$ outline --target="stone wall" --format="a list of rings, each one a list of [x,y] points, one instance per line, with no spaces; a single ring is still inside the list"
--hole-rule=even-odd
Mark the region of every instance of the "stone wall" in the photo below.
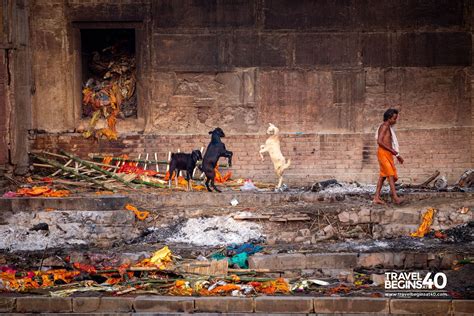
[[[72,145],[87,151],[105,148],[119,153],[125,147],[134,154],[147,150],[163,153],[171,150],[197,148],[207,143],[207,131],[219,125],[229,135],[227,147],[236,152],[235,172],[242,177],[274,177],[269,161],[262,165],[256,157],[259,144],[265,140],[264,132],[269,121],[276,124],[283,133],[283,153],[294,161],[287,177],[292,184],[333,176],[348,180],[373,181],[377,173],[373,135],[386,107],[395,106],[402,110],[398,127],[406,165],[400,168],[401,179],[419,180],[438,168],[453,181],[474,162],[472,83],[472,9],[470,1],[405,1],[401,2],[368,0],[332,1],[246,0],[222,1],[160,0],[120,1],[97,0],[91,1],[31,1],[30,19],[34,93],[31,97],[33,113],[32,128],[53,134],[32,137],[31,145],[36,148],[50,145],[45,139],[60,143],[58,133],[81,131],[88,123],[80,118],[80,82],[77,71],[80,54],[79,29],[85,27],[123,27],[132,25],[136,28],[139,86],[139,118],[117,123],[122,139],[111,143],[84,141],[70,133]],[[135,137],[138,142],[126,143]]]
[[[378,166],[373,133],[318,134],[314,133],[292,134],[282,135],[282,152],[293,162],[285,174],[285,182],[291,185],[307,185],[313,181],[336,177],[340,180],[370,182],[375,181],[378,175]],[[406,163],[398,168],[400,179],[405,182],[422,182],[436,170],[440,171],[442,175],[447,175],[450,182],[456,181],[465,170],[472,167],[472,128],[445,128],[441,129],[421,129],[404,131],[399,133],[400,142],[403,149]],[[80,134],[40,134],[31,136],[32,149],[41,149],[62,148],[86,157],[88,153],[106,153],[117,154],[126,153],[134,157],[140,154],[149,153],[151,158],[156,151],[159,160],[167,160],[168,151],[179,149],[185,152],[207,146],[209,139],[208,135],[159,135],[155,134],[123,136],[117,141],[101,140],[95,143],[82,138]],[[223,139],[227,148],[234,153],[232,170],[234,177],[266,181],[277,181],[268,155],[262,163],[258,155],[259,146],[264,143],[266,136],[262,135],[232,135]]]

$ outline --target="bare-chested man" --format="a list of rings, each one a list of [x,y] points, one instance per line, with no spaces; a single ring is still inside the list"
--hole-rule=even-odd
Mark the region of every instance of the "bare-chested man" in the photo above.
[[[374,204],[386,204],[380,197],[381,190],[386,177],[388,178],[392,199],[395,204],[400,204],[404,201],[397,194],[395,187],[395,183],[398,178],[393,156],[395,156],[402,165],[404,161],[398,151],[398,142],[391,126],[397,123],[398,115],[398,110],[394,109],[388,109],[383,116],[383,122],[379,127],[377,136],[378,150],[377,155],[380,167],[380,174],[377,185],[375,196],[373,200]]]

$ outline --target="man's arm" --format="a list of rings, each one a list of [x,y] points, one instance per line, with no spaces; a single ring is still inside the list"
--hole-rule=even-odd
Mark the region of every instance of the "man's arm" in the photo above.
[[[392,144],[387,142],[388,136],[390,132],[390,130],[388,126],[384,124],[382,124],[379,130],[379,132],[377,142],[379,146],[387,150],[396,156],[398,153],[392,148]]]

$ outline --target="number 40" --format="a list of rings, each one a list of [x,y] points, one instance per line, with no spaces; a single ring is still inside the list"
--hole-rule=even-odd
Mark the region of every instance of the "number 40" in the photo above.
[[[422,282],[422,284],[426,286],[430,289],[432,289],[433,285],[438,289],[443,289],[447,284],[447,278],[445,274],[446,273],[439,272],[435,274],[434,273],[433,279],[430,278],[432,274],[431,272],[428,272]],[[439,283],[441,277],[441,284]]]

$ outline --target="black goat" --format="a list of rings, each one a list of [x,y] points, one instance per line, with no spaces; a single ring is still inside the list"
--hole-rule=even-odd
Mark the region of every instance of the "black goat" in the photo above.
[[[172,179],[173,171],[176,171],[176,186],[178,186],[178,176],[180,170],[186,170],[186,179],[188,182],[188,191],[192,189],[191,180],[192,182],[192,175],[195,167],[198,160],[202,160],[202,155],[200,150],[193,150],[191,154],[183,153],[172,153],[171,158],[169,172],[170,177],[169,180],[169,186],[171,189],[171,183]]]
[[[233,152],[226,150],[225,145],[220,138],[226,136],[221,128],[218,127],[208,133],[212,135],[211,137],[211,141],[208,146],[205,153],[200,169],[204,172],[206,176],[206,180],[205,184],[208,191],[212,192],[209,183],[218,192],[222,192],[214,185],[215,172],[215,168],[220,157],[224,157],[228,158],[228,163],[230,168],[232,165],[232,158]]]

